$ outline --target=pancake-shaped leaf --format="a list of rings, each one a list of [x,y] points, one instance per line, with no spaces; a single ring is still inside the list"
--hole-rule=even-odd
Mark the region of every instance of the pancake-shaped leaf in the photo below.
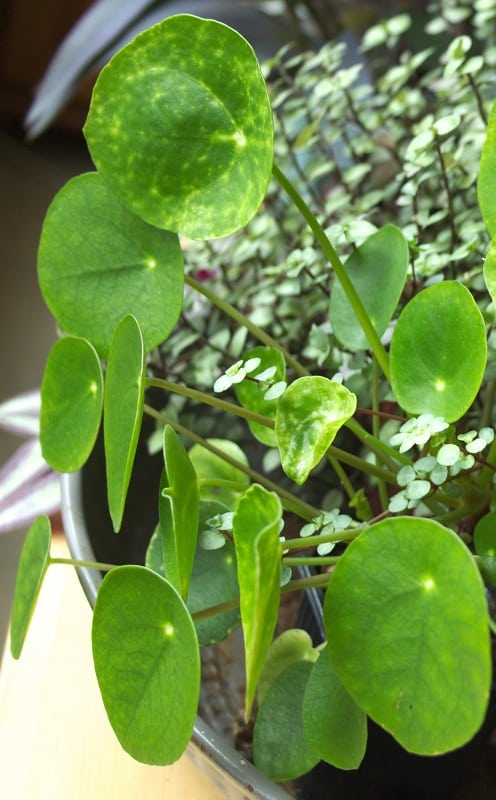
[[[127,316],[121,321],[116,330],[110,346],[107,368],[104,397],[104,436],[108,500],[110,513],[115,531],[120,529],[139,436],[140,427],[143,413],[145,375],[145,358],[142,335],[136,319],[132,316]]]
[[[493,104],[488,122],[484,144],[482,149],[477,188],[479,205],[484,222],[489,233],[492,239],[496,237],[496,104]]]
[[[275,678],[258,710],[254,731],[254,758],[255,766],[271,779],[277,781],[291,780],[305,774],[319,762],[320,757],[309,742],[304,729],[302,715],[303,701],[306,685],[312,671],[313,664],[305,659],[289,665]]]
[[[160,487],[159,513],[164,555],[165,570],[167,577],[186,600],[192,570],[198,536],[199,518],[199,491],[196,473],[182,442],[171,426],[167,425],[164,429],[163,450],[165,467]]]
[[[12,655],[16,660],[20,656],[30,622],[44,577],[49,564],[51,539],[51,526],[48,517],[40,516],[31,525],[25,539],[21,553],[18,567],[11,618],[10,646]]]
[[[303,706],[303,721],[306,734],[310,743],[321,759],[343,770],[350,770],[358,768],[365,754],[367,741],[367,716],[351,697],[337,675],[326,647],[321,653],[311,673],[306,687]]]
[[[87,341],[78,337],[68,336],[57,341],[50,351],[46,364],[41,391],[40,437],[43,456],[53,469],[59,472],[72,472],[81,468],[91,453],[100,427],[103,399],[103,379],[100,361],[94,347]]]
[[[92,636],[94,665],[104,704],[111,724],[122,747],[135,759],[147,764],[170,765],[182,755],[191,736],[198,706],[200,683],[200,663],[198,643],[192,620],[181,598],[171,584],[147,568],[138,566],[124,566],[113,569],[106,575],[98,593],[93,617]]]
[[[275,419],[277,408],[277,399],[265,399],[268,383],[257,381],[256,377],[269,371],[271,385],[285,380],[286,370],[285,361],[281,352],[273,348],[257,346],[244,355],[245,363],[248,359],[259,358],[260,362],[259,366],[249,373],[250,380],[245,380],[234,386],[238,400],[245,408],[258,413],[271,419]],[[275,431],[258,423],[247,421],[251,431],[260,442],[269,446],[277,446],[277,440]]]
[[[472,555],[454,532],[429,519],[400,517],[382,521],[366,530],[348,547],[334,570],[326,595],[324,617],[330,653],[336,672],[353,698],[370,717],[394,736],[407,750],[422,755],[440,754],[461,746],[471,739],[482,724],[488,702],[492,671],[486,600],[483,582]]]
[[[244,637],[246,658],[246,683],[245,714],[248,719],[262,669],[274,632],[278,616],[280,591],[281,557],[279,534],[282,509],[279,497],[254,483],[241,497],[234,515],[233,532],[237,560],[241,618]]]
[[[392,338],[390,354],[391,384],[397,401],[404,410],[413,415],[427,413],[444,418],[448,422],[456,422],[468,409],[479,391],[486,364],[487,350],[485,324],[479,308],[467,288],[457,281],[443,281],[422,291],[408,303],[400,315]]]
[[[356,290],[379,336],[383,335],[392,318],[405,283],[409,258],[408,245],[402,232],[393,225],[387,225],[373,234],[350,255],[345,264],[346,271]],[[330,319],[333,331],[342,344],[353,351],[368,349],[369,342],[339,281],[335,281],[332,290],[330,304]]]
[[[235,550],[232,542],[226,541],[222,548],[209,551],[197,545],[188,593],[187,606],[192,615],[223,603],[236,600],[239,596]],[[220,613],[195,620],[195,626],[200,646],[206,646],[223,640],[239,626],[240,622],[239,608],[237,607]],[[165,575],[161,532],[158,528],[152,537],[147,552],[146,565],[161,575]],[[208,519],[227,511],[226,507],[215,501],[200,501],[200,532],[205,528]]]
[[[165,340],[176,323],[182,306],[183,290],[183,259],[177,235],[149,226],[125,208],[96,173],[87,173],[71,180],[62,188],[51,203],[44,221],[38,253],[38,274],[41,291],[50,310],[66,332],[89,339],[102,357],[106,357],[114,329],[125,315],[133,314],[141,325],[147,351]]]
[[[227,460],[200,445],[194,445],[189,452],[189,456],[193,465],[198,478],[201,498],[218,500],[232,510],[239,497],[249,485],[250,481],[248,474],[229,463],[229,459],[248,467],[248,460],[238,444],[229,440],[212,438],[206,441],[226,456]]]
[[[257,210],[265,195],[271,174],[273,155],[273,133],[272,114],[265,83],[252,48],[241,35],[221,23],[188,15],[177,15],[169,18],[143,32],[116,54],[102,71],[97,81],[84,131],[94,163],[116,195],[137,214],[152,225],[200,239],[227,235],[247,223]]]
[[[275,427],[282,465],[286,474],[299,485],[307,479],[309,472],[320,462],[342,425],[348,421],[356,410],[356,396],[339,383],[320,376],[310,376],[297,379],[289,386],[279,400]]]

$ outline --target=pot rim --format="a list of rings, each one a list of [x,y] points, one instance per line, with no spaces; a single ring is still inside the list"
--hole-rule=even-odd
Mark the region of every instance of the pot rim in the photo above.
[[[228,800],[294,800],[285,790],[266,777],[241,755],[227,739],[216,733],[206,721],[197,715],[191,740],[186,751],[197,767],[207,772],[208,776]],[[95,559],[84,517],[81,472],[62,474],[61,479],[61,511],[64,529],[70,552],[73,559],[90,561]],[[84,592],[92,608],[94,607],[99,587],[102,581],[101,573],[93,569],[78,567],[77,573]]]

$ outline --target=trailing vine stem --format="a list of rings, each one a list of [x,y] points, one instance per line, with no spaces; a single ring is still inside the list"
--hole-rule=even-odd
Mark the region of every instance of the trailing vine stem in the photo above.
[[[313,588],[323,588],[328,585],[331,575],[329,572],[325,572],[299,579],[292,580],[280,588],[281,595],[290,593],[294,591],[302,591]],[[240,602],[238,598],[232,600],[223,602],[217,605],[190,614],[194,622],[211,617],[224,612],[238,608]]]

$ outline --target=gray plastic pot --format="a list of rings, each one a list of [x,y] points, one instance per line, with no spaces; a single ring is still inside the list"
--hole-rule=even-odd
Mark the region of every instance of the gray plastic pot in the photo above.
[[[196,767],[209,778],[226,800],[292,800],[286,791],[269,780],[235,750],[231,743],[215,732],[207,722],[198,716],[187,752]],[[73,558],[84,560],[98,560],[88,532],[87,515],[84,500],[83,473],[75,473],[62,476],[62,516],[69,548]],[[80,568],[78,572],[82,587],[92,607],[94,606],[99,586],[102,580],[101,572],[94,570]]]

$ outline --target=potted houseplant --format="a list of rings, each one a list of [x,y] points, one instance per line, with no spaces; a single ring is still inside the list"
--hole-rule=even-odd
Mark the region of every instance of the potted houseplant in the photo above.
[[[95,669],[111,724],[126,751],[146,763],[169,764],[185,750],[195,723],[200,687],[200,646],[226,637],[240,618],[246,658],[245,718],[258,706],[253,735],[255,765],[275,782],[297,778],[322,760],[346,771],[358,768],[366,749],[368,716],[409,751],[425,757],[450,752],[472,740],[484,721],[491,689],[491,621],[485,586],[495,582],[492,496],[496,454],[492,424],[493,381],[488,353],[496,256],[488,250],[482,290],[462,274],[426,283],[409,276],[410,253],[423,251],[391,223],[360,239],[344,262],[309,204],[274,159],[272,110],[266,85],[251,47],[238,33],[219,23],[179,14],[142,33],[111,60],[96,85],[84,133],[97,170],[72,180],[56,196],[46,215],[39,249],[39,280],[44,297],[64,333],[49,355],[42,390],[41,436],[44,456],[56,471],[73,474],[87,461],[97,438],[102,415],[109,511],[115,531],[120,529],[144,412],[161,424],[163,468],[157,489],[158,525],[147,550],[146,566],[104,564],[77,557],[70,563],[106,574],[96,595],[93,628]],[[332,335],[340,346],[342,373],[335,376],[324,359],[310,370],[274,335],[182,267],[193,241],[229,237],[256,215],[273,176],[309,229],[326,267],[317,280],[326,298]],[[155,349],[172,334],[183,306],[183,285],[227,316],[256,343],[213,379],[211,392],[189,387],[153,369]],[[255,440],[278,455],[283,472],[265,473],[266,460],[254,467],[234,442],[204,437],[162,409],[171,393],[246,421]],[[42,516],[31,528],[21,559],[12,622],[12,653],[19,655],[42,578],[51,562],[49,521]],[[273,640],[282,597],[301,589],[322,590],[325,643],[315,644],[297,628]],[[490,117],[478,182],[481,213],[490,238],[496,225],[493,197],[496,118]],[[445,119],[420,132],[412,151],[420,162],[454,123]],[[306,281],[313,276],[313,253],[299,256]],[[322,498],[341,488],[347,499],[337,508]],[[464,64],[465,42],[454,41],[453,62]],[[356,375],[370,375],[370,388],[357,382]]]

